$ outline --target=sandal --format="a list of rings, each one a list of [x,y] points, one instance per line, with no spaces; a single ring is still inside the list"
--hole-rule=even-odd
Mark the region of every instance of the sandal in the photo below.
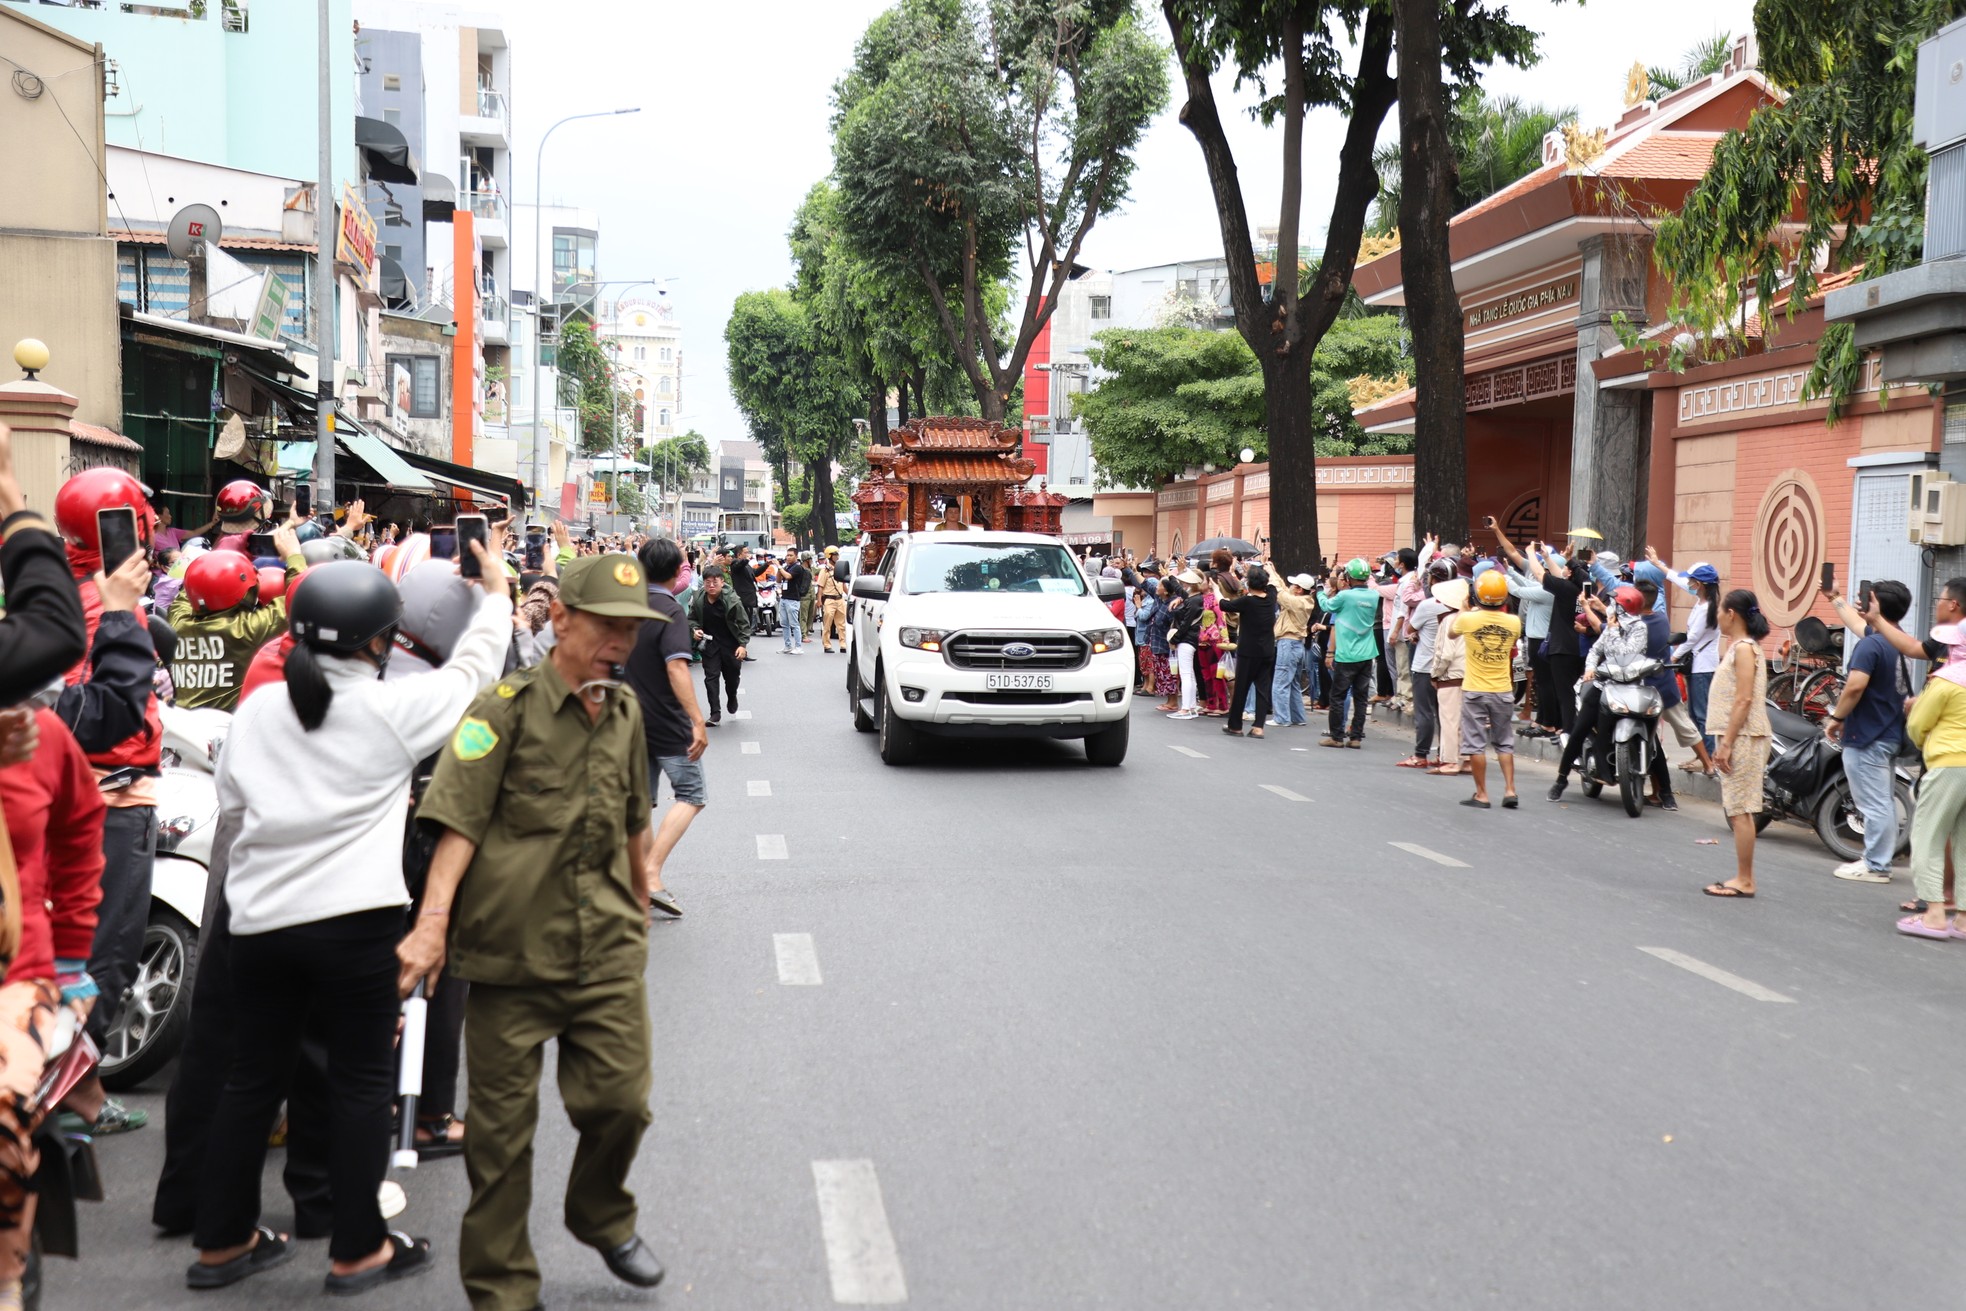
[[[1429,768],[1428,760],[1417,756],[1412,756],[1395,763],[1395,767],[1406,768]]]
[[[1933,928],[1925,923],[1922,915],[1911,915],[1899,920],[1896,925],[1897,931],[1902,934],[1937,940],[1948,940],[1961,935],[1949,925],[1942,928]]]
[[[1225,735],[1239,736],[1243,735],[1243,731],[1239,728],[1225,725],[1221,730]]]
[[[1756,894],[1751,891],[1743,891],[1726,882],[1719,882],[1702,888],[1704,895],[1726,899],[1753,899]]]
[[[1471,797],[1462,800],[1459,804],[1465,807],[1485,809],[1491,809],[1492,807],[1489,801]]]
[[[1430,775],[1437,776],[1454,777],[1462,775],[1463,771],[1457,767],[1442,766],[1431,768],[1427,771]]]
[[[380,1266],[349,1275],[327,1274],[324,1289],[329,1294],[345,1296],[360,1294],[394,1281],[424,1273],[433,1267],[429,1238],[414,1238],[398,1231],[390,1231],[388,1238],[396,1250],[389,1261]]]
[[[255,1232],[255,1241],[247,1251],[225,1262],[214,1264],[195,1262],[187,1268],[186,1283],[190,1289],[205,1290],[226,1287],[284,1263],[294,1255],[290,1239],[264,1226],[257,1226]]]
[[[1264,732],[1260,727],[1249,731],[1249,737],[1260,739],[1264,737]]]
[[[464,1151],[462,1136],[452,1136],[453,1127],[463,1129],[463,1122],[450,1114],[432,1117],[417,1116],[415,1132],[415,1149],[421,1159],[441,1159],[459,1155]]]

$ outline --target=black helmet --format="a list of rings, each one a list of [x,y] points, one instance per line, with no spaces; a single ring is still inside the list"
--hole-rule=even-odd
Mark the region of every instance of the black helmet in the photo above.
[[[316,650],[345,655],[360,652],[372,639],[392,633],[401,615],[401,601],[396,588],[386,575],[371,565],[356,561],[333,561],[310,568],[288,598],[291,632],[296,641]]]

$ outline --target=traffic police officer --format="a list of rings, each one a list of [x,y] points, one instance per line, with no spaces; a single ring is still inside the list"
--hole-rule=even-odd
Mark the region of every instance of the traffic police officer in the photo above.
[[[463,1282],[474,1311],[526,1311],[540,1304],[540,1270],[528,1236],[533,1141],[544,1043],[558,1040],[558,1086],[578,1139],[564,1207],[568,1228],[626,1282],[652,1288],[664,1271],[637,1233],[637,1204],[624,1182],[650,1118],[651,1042],[644,984],[652,843],[647,753],[637,698],[622,687],[622,668],[643,622],[664,620],[647,605],[645,578],[634,557],[605,553],[568,564],[551,612],[557,641],[546,662],[510,675],[476,700],[443,752],[418,817],[441,827],[416,925],[399,949],[405,994],[420,980],[433,985],[445,962],[471,985],[465,1020],[471,1114],[464,1156],[472,1192],[463,1220],[459,1250]]]

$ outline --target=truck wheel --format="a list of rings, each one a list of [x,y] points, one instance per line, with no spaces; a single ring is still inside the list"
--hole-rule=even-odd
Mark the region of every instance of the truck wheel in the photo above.
[[[915,728],[897,715],[887,692],[882,671],[876,669],[876,695],[880,753],[884,762],[891,766],[911,764],[915,760],[918,747],[918,734]]]
[[[1084,744],[1088,763],[1097,766],[1118,766],[1123,762],[1128,750],[1130,719],[1122,719],[1111,726],[1086,738]]]
[[[865,709],[857,667],[857,650],[850,649],[847,676],[847,686],[852,723],[856,731],[863,733],[873,732],[876,727],[875,721]]]
[[[109,1032],[99,1070],[104,1087],[119,1091],[137,1086],[175,1059],[188,1026],[198,949],[198,932],[177,913],[154,901],[141,948],[136,977],[114,1028]]]

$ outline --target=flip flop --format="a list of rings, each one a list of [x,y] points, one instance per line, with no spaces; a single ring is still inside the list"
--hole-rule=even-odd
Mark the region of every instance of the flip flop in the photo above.
[[[290,1239],[264,1226],[257,1226],[256,1233],[258,1240],[250,1250],[228,1261],[218,1264],[194,1263],[187,1269],[186,1283],[189,1288],[203,1290],[227,1287],[249,1277],[282,1264],[294,1255]]]
[[[1428,768],[1428,762],[1419,757],[1415,756],[1394,763],[1395,767],[1406,768]]]
[[[1436,776],[1451,777],[1462,776],[1463,771],[1457,768],[1435,767],[1427,770],[1430,775]]]
[[[1757,895],[1753,892],[1744,892],[1723,882],[1709,885],[1701,890],[1706,895],[1726,899],[1752,899]]]
[[[1462,800],[1459,804],[1465,807],[1485,809],[1492,809],[1491,802],[1470,797]]]
[[[1950,926],[1935,929],[1926,924],[1921,915],[1912,915],[1899,920],[1896,925],[1897,931],[1905,935],[1938,940],[1948,940],[1960,935]]]
[[[330,1294],[346,1296],[364,1293],[381,1285],[424,1273],[433,1267],[430,1239],[414,1238],[398,1231],[390,1231],[388,1238],[396,1250],[389,1261],[381,1266],[350,1275],[328,1274],[323,1290]]]
[[[1505,795],[1502,801],[1503,808],[1512,810],[1518,808],[1519,804],[1519,794],[1511,793]]]

